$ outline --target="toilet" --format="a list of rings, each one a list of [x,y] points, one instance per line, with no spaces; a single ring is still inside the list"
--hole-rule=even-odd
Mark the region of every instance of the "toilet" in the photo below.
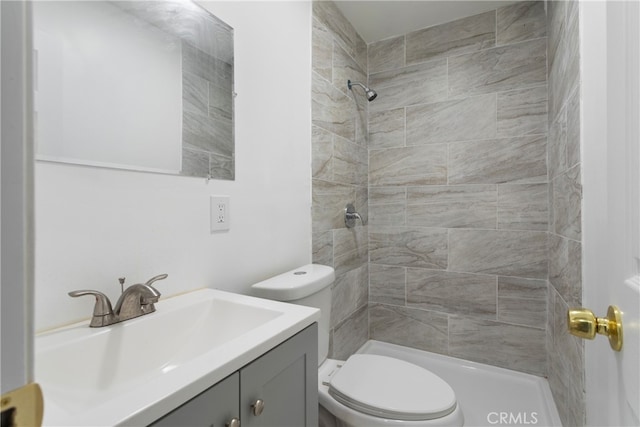
[[[366,354],[353,354],[345,362],[327,358],[328,353],[331,305],[331,286],[335,278],[334,269],[325,265],[309,264],[252,285],[252,293],[259,297],[319,308],[322,312],[318,327],[318,370],[319,404],[336,418],[338,426],[355,427],[395,426],[402,427],[443,426],[463,426],[464,418],[453,390],[444,380],[428,370],[405,361],[385,356]]]

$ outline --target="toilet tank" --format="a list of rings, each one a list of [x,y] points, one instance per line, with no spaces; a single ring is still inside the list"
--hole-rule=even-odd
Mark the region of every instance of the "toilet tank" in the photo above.
[[[321,309],[321,317],[318,323],[318,361],[319,365],[325,360],[328,354],[331,302],[331,286],[335,279],[334,268],[318,264],[308,264],[258,283],[252,285],[252,294],[259,297],[317,308]]]

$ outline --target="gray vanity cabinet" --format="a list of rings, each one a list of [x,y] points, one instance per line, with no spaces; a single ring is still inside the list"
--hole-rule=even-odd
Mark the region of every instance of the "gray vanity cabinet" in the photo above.
[[[317,325],[315,323],[256,359],[234,373],[155,422],[150,426],[157,427],[223,427],[227,426],[240,427],[297,427],[318,425],[317,374]],[[240,424],[231,424],[234,419]]]

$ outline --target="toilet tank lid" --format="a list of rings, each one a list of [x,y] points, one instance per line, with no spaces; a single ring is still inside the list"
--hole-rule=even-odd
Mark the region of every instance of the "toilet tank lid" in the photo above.
[[[259,297],[282,301],[291,301],[304,298],[322,290],[333,283],[335,276],[334,269],[328,266],[317,264],[308,264],[252,285],[253,294]]]

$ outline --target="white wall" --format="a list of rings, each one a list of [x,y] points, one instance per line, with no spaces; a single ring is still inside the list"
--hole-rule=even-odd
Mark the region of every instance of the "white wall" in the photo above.
[[[250,284],[311,261],[311,184],[310,173],[311,151],[311,4],[307,2],[204,2],[204,6],[233,27],[235,32],[236,140],[236,181],[230,182],[144,173],[48,163],[36,164],[36,330],[42,330],[90,316],[93,305],[92,298],[71,299],[67,291],[84,288],[101,290],[115,300],[119,292],[118,277],[126,275],[129,284],[145,280],[155,274],[168,273],[170,277],[156,286],[166,296],[201,287],[210,287],[246,293]],[[231,231],[219,234],[209,234],[209,195],[231,195]]]

